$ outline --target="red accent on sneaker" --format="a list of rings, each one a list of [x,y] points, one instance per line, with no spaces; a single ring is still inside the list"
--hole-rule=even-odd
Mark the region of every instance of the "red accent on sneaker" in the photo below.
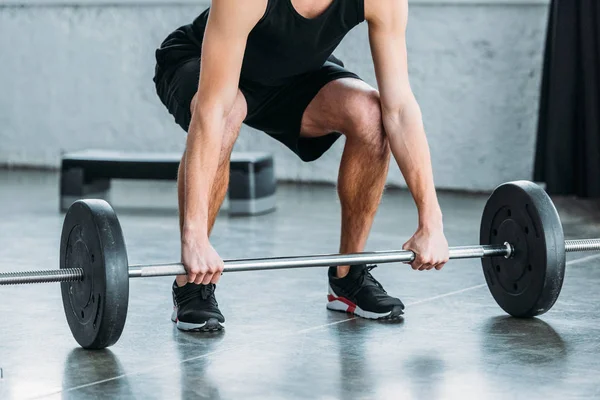
[[[356,305],[349,300],[343,297],[337,297],[331,294],[328,294],[328,301],[330,302],[337,301],[335,300],[345,303],[348,307],[346,311],[353,314],[356,308]]]

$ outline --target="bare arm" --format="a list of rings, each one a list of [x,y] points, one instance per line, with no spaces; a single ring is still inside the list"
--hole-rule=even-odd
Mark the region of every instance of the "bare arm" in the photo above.
[[[213,0],[204,37],[201,61],[201,70],[197,98],[188,134],[185,162],[185,217],[183,231],[183,241],[187,237],[194,241],[200,238],[207,238],[209,196],[218,165],[223,133],[228,115],[232,109],[237,95],[240,75],[248,34],[264,14],[266,7],[266,0]]]
[[[366,0],[365,11],[369,27],[369,37],[381,99],[384,128],[388,136],[393,154],[413,196],[419,211],[419,225],[442,224],[442,217],[435,190],[429,148],[423,125],[421,111],[410,86],[408,75],[407,55],[405,35],[408,15],[408,0]]]
[[[369,36],[381,100],[383,124],[395,159],[404,176],[418,209],[419,215],[419,225],[417,231],[403,247],[415,252],[417,256],[411,264],[414,269],[422,270],[441,269],[448,259],[448,244],[443,232],[442,214],[435,190],[429,148],[423,124],[421,111],[410,86],[408,75],[406,40],[405,36],[408,16],[408,0],[365,0],[365,13],[369,26]]]

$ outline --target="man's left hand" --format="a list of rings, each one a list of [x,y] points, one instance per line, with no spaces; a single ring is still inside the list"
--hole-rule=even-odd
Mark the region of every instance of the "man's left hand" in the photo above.
[[[427,228],[419,228],[409,241],[403,245],[403,249],[413,251],[416,255],[415,260],[410,263],[413,269],[421,271],[426,270],[430,270],[434,268],[437,270],[441,270],[449,258],[449,251],[447,241],[443,232],[443,228],[425,229]]]

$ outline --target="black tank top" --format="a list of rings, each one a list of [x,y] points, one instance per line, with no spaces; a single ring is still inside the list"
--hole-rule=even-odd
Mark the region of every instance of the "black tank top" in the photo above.
[[[270,86],[283,84],[289,79],[298,75],[319,69],[329,58],[347,33],[354,27],[364,21],[364,0],[333,0],[332,4],[320,15],[311,19],[305,18],[296,11],[290,0],[268,0],[268,4],[264,15],[251,32],[248,38],[242,67],[241,78],[247,80]],[[210,9],[207,9],[190,24],[180,28],[167,37],[157,52],[157,58],[160,67],[161,61],[169,64],[176,63],[198,56],[201,45]]]

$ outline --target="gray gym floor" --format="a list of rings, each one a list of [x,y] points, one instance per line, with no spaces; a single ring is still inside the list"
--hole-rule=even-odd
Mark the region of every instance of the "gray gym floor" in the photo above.
[[[261,399],[411,399],[600,398],[600,321],[598,309],[600,277],[600,254],[570,253],[564,288],[554,309],[535,320],[518,320],[507,317],[492,299],[486,287],[478,260],[453,261],[441,272],[415,272],[405,265],[382,265],[373,272],[390,293],[400,296],[407,306],[405,322],[398,324],[365,321],[325,310],[325,269],[314,269],[226,274],[216,293],[228,322],[225,334],[216,335],[179,333],[170,320],[172,278],[132,279],[128,319],[122,339],[107,351],[91,352],[78,349],[65,322],[58,284],[0,287],[0,399],[16,398]],[[277,213],[251,218],[219,217],[213,236],[213,244],[225,259],[337,252],[339,207],[333,186],[280,186]],[[0,271],[57,268],[62,215],[58,213],[58,176],[54,173],[0,171]],[[173,184],[121,183],[116,183],[113,198],[126,237],[130,263],[152,263],[178,261],[178,233]],[[369,250],[399,249],[415,228],[415,210],[409,195],[403,191],[387,191],[369,242]],[[478,225],[486,196],[442,193],[441,198],[450,245],[478,243]],[[556,199],[567,237],[600,237],[600,214],[594,202]]]

